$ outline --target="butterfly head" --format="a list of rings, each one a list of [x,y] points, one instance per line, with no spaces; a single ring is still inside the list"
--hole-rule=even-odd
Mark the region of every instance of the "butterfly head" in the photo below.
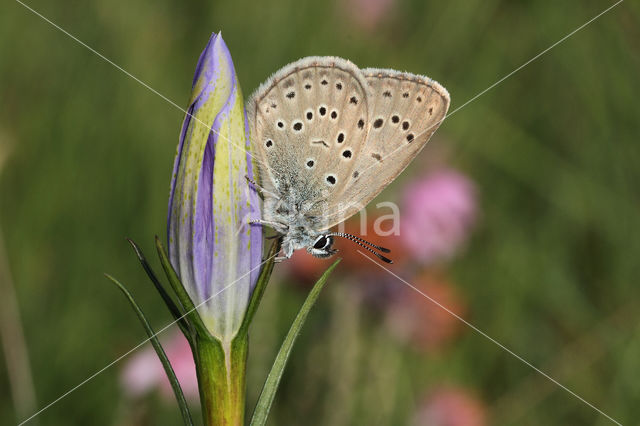
[[[290,258],[294,250],[305,247],[309,253],[318,258],[327,258],[337,253],[337,249],[332,248],[334,241],[334,237],[341,237],[353,242],[373,254],[381,260],[387,263],[393,263],[393,261],[378,252],[389,253],[389,249],[373,244],[361,238],[351,234],[339,232],[335,232],[318,234],[310,231],[303,227],[298,227],[293,230],[282,223],[283,229],[282,249],[286,258]]]
[[[338,252],[338,250],[331,248],[334,242],[333,237],[341,237],[349,240],[357,244],[361,247],[367,250],[386,263],[393,263],[393,261],[377,252],[390,253],[389,249],[375,245],[363,239],[351,234],[338,232],[335,232],[318,235],[313,241],[313,245],[307,246],[307,251],[313,255],[320,258],[327,258]]]
[[[320,258],[326,258],[332,256],[339,250],[331,248],[334,242],[333,237],[329,234],[325,234],[323,235],[318,235],[313,242],[313,244],[307,247],[307,251],[314,256]]]

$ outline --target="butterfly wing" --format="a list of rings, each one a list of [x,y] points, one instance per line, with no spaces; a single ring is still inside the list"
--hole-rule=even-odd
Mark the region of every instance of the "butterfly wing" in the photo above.
[[[303,199],[312,200],[318,204],[309,208],[309,215],[323,215],[330,212],[331,200],[336,200],[335,194],[343,192],[352,168],[365,144],[367,124],[370,120],[367,101],[369,86],[360,70],[350,62],[336,57],[309,57],[285,66],[264,83],[249,99],[247,107],[251,131],[251,137],[262,184],[267,190],[280,194],[294,192],[302,194]]]
[[[332,212],[327,220],[328,228],[341,222],[356,213],[363,208],[400,174],[423,148],[444,119],[450,103],[449,93],[440,84],[426,77],[384,69],[364,69],[362,71],[369,85],[371,93],[368,103],[372,111],[370,121],[367,126],[367,138],[355,161],[348,182],[338,197],[344,201],[342,207]]]

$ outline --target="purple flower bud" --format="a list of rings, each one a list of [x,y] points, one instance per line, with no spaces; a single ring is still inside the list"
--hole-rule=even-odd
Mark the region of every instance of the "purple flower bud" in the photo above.
[[[250,151],[249,133],[241,90],[237,80],[230,53],[221,36],[213,33],[198,62],[194,78],[191,98],[181,133],[174,166],[169,203],[168,222],[169,258],[210,333],[224,342],[230,342],[238,331],[257,280],[262,259],[262,227],[249,225],[249,221],[261,218],[257,193],[249,185],[245,177],[253,178],[254,168]]]

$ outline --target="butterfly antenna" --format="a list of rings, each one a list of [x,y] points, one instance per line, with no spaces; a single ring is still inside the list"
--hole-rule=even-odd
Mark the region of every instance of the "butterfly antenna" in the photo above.
[[[353,241],[355,240],[365,244],[378,250],[385,253],[390,253],[391,251],[392,250],[379,246],[375,245],[363,239],[352,234],[336,232],[328,235],[332,236],[337,236],[349,239]]]
[[[331,233],[326,236],[336,236],[345,238],[357,244],[373,254],[381,260],[392,265],[393,261],[392,260],[374,251],[372,247],[377,249],[386,253],[390,252],[390,250],[382,247],[377,246],[367,241],[350,234],[342,233]]]

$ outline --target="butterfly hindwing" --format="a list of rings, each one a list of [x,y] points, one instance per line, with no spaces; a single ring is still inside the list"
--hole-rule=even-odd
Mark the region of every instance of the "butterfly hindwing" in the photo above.
[[[446,116],[450,101],[448,92],[438,83],[426,77],[391,70],[377,69],[364,69],[362,71],[369,85],[371,94],[368,102],[372,111],[364,148],[359,153],[349,181],[339,197],[351,204],[334,212],[328,220],[329,227],[341,222],[363,208],[403,171],[421,150]]]

